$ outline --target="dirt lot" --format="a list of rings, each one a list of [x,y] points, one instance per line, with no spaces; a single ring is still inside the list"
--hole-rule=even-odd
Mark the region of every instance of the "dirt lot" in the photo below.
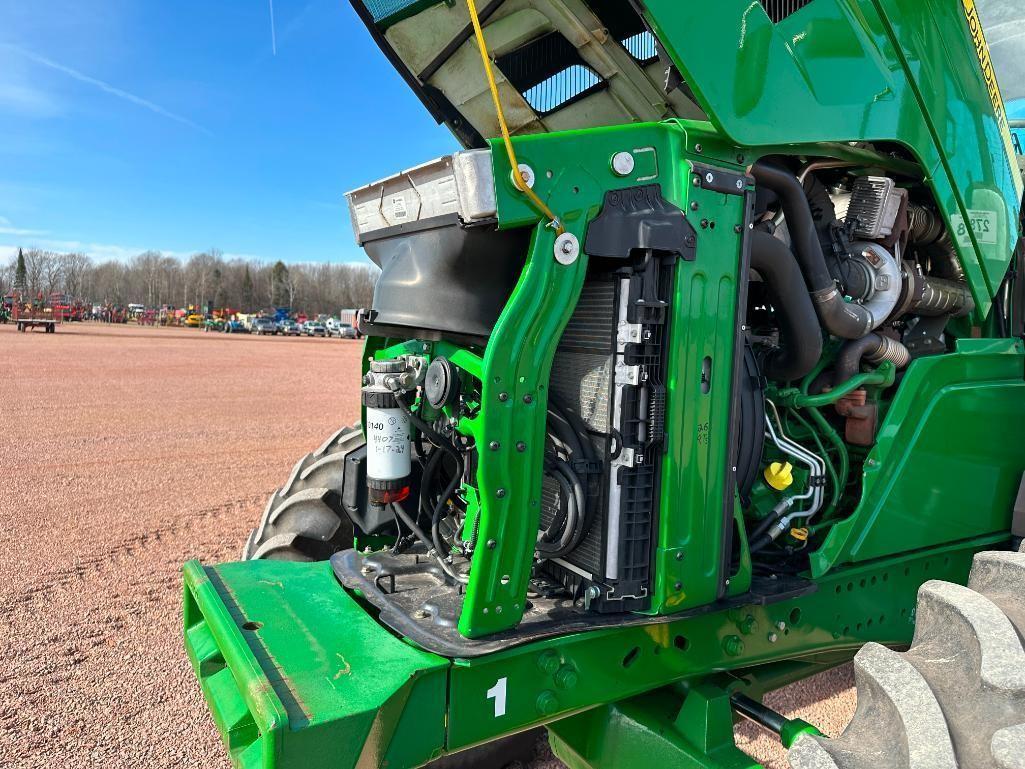
[[[284,480],[293,462],[358,413],[358,342],[210,334],[194,330],[65,323],[55,335],[17,333],[12,325],[0,326],[0,545],[5,575],[0,588],[0,767],[225,767],[229,766],[180,645],[180,565],[194,556],[209,562],[234,558],[270,492]],[[771,696],[771,703],[836,733],[854,711],[848,668],[821,676],[810,690],[784,690]],[[738,741],[765,759],[779,754],[768,739],[743,726]]]

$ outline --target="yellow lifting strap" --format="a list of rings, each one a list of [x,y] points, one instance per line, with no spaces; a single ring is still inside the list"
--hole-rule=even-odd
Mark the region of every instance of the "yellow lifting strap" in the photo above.
[[[561,221],[530,187],[526,183],[521,174],[501,104],[499,93],[474,0],[467,0],[469,14],[479,49],[507,154],[512,170],[512,175],[515,186],[530,200],[532,204],[550,220],[550,226],[554,227],[558,236],[565,232]]]

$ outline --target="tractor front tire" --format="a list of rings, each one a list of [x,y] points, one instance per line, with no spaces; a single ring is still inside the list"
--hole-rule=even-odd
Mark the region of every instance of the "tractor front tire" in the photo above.
[[[802,734],[787,753],[792,769],[1025,769],[1025,552],[989,551],[976,554],[967,587],[937,580],[925,582],[919,589],[913,643],[903,654],[872,642],[863,647],[853,660],[859,703],[852,721],[836,740]]]
[[[328,438],[321,447],[299,460],[283,487],[271,495],[259,526],[251,532],[243,551],[243,558],[297,561],[327,560],[334,552],[353,547],[353,526],[342,505],[342,488],[346,458],[366,444],[359,424],[339,430]]]

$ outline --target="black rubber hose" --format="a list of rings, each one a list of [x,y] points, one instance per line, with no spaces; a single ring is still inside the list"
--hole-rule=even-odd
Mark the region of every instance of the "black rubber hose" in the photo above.
[[[751,265],[763,279],[779,319],[781,338],[780,348],[769,353],[763,361],[764,372],[769,379],[786,381],[801,379],[813,369],[822,355],[822,336],[813,304],[805,287],[800,268],[794,255],[784,243],[766,232],[755,230],[752,234]]]
[[[872,333],[860,339],[848,341],[841,347],[834,364],[833,386],[838,387],[860,372],[861,359],[867,359],[874,364],[887,359],[899,369],[904,368],[910,361],[910,353],[903,344],[887,337]]]
[[[849,341],[841,347],[834,364],[834,370],[833,387],[842,385],[859,372],[862,358],[867,354],[878,350],[880,343],[880,337],[876,334],[870,334],[860,339]]]
[[[395,513],[398,517],[430,551],[433,547],[432,541],[422,529],[407,514],[401,504],[394,501],[391,505]]]
[[[802,184],[791,171],[782,166],[767,160],[762,160],[752,166],[752,173],[757,183],[771,189],[780,199],[788,230],[800,263],[809,291],[815,292],[834,287],[833,279],[826,265],[812,212]]]
[[[563,495],[566,500],[566,514],[561,534],[557,542],[550,542],[538,541],[535,548],[538,552],[548,558],[557,558],[568,554],[572,548],[575,532],[579,528],[581,512],[569,478],[557,470],[553,470],[551,475],[560,485]],[[556,516],[554,523],[562,516]]]
[[[435,476],[439,464],[447,452],[436,448],[429,453],[421,477],[419,503],[417,513],[418,522],[421,514],[425,514],[429,516],[432,512],[435,504],[432,498]]]
[[[451,481],[439,500],[432,514],[432,534],[438,538],[432,540],[435,548],[442,557],[449,555],[448,548],[440,548],[440,517],[446,503],[461,481],[464,469],[463,458],[457,447],[428,424],[412,411],[401,393],[395,392],[395,398],[396,402],[409,418],[414,425],[441,449],[447,452],[455,459],[456,468]]]
[[[873,315],[859,305],[846,303],[838,290],[827,267],[809,203],[803,186],[791,171],[770,161],[761,160],[752,167],[752,173],[757,183],[773,191],[779,196],[789,232],[804,279],[822,326],[833,335],[849,339],[860,339],[872,330]]]
[[[549,405],[555,408],[556,412],[566,421],[578,436],[584,456],[590,461],[595,461],[598,459],[595,447],[590,439],[587,425],[579,414],[575,411],[562,405],[552,394],[549,398]]]
[[[569,449],[571,455],[577,457],[584,453],[580,438],[566,417],[555,408],[553,404],[549,404],[549,408],[547,414],[549,431],[563,444]]]
[[[451,553],[451,549],[441,534],[440,525],[444,515],[446,504],[462,481],[463,467],[461,460],[457,462],[456,471],[445,490],[440,497],[432,515],[431,534],[435,549],[442,557],[446,557]]]

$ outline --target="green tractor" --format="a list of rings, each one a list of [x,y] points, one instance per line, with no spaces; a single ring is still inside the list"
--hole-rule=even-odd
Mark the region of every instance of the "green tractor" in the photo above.
[[[433,115],[451,129],[465,150],[353,191],[348,197],[356,239],[381,270],[372,306],[361,313],[365,345],[361,425],[341,430],[299,462],[250,537],[241,563],[185,565],[184,644],[234,765],[248,769],[501,766],[519,758],[543,726],[555,755],[571,768],[649,766],[739,769],[759,766],[734,745],[734,721],[746,717],[778,733],[793,769],[1020,767],[1025,755],[1025,510],[1025,364],[1021,178],[977,11],[971,1],[907,0],[491,0],[353,0],[369,32]],[[859,700],[855,719],[835,740],[765,707],[762,694],[854,658]]]

